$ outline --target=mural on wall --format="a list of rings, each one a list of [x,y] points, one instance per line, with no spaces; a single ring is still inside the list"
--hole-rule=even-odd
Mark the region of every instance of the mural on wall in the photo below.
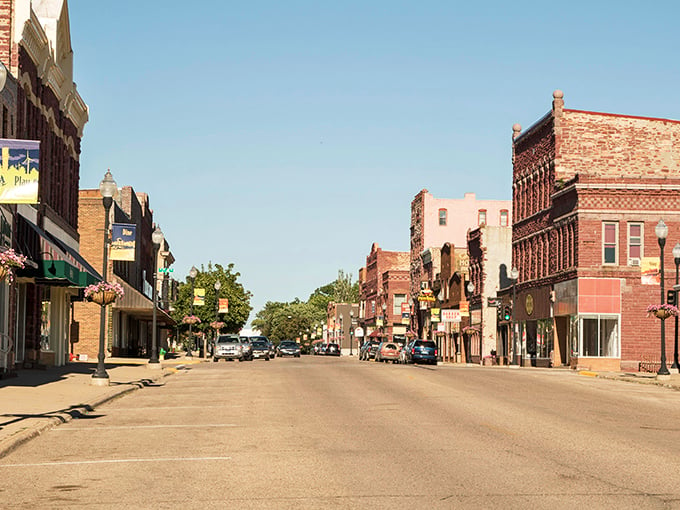
[[[0,203],[9,204],[38,204],[38,188],[40,168],[40,141],[29,140],[0,139],[0,153],[1,157],[0,170]]]

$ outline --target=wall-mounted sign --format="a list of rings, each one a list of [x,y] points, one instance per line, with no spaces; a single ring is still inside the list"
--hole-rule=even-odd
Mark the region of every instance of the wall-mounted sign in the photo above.
[[[534,300],[532,295],[528,293],[525,299],[525,307],[527,315],[532,315],[534,310]]]
[[[447,323],[457,323],[461,322],[461,314],[460,310],[456,309],[442,309],[441,312],[442,322]]]

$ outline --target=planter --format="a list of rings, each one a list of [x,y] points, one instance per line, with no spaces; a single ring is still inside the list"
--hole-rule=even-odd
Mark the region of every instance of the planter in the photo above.
[[[199,319],[194,319],[186,318],[182,321],[186,324],[191,325],[197,324],[199,321]]]
[[[654,312],[654,315],[658,318],[662,320],[666,319],[672,315],[670,311],[663,309],[659,309]]]
[[[117,296],[116,292],[112,291],[101,291],[90,294],[90,300],[102,306],[110,304],[114,302]]]

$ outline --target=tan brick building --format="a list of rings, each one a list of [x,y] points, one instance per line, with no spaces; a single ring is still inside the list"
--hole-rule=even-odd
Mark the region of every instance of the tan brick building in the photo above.
[[[513,126],[513,224],[512,259],[519,272],[514,312],[523,360],[539,365],[568,364],[596,369],[638,370],[641,361],[660,358],[661,321],[646,316],[647,305],[660,303],[660,287],[654,277],[660,252],[654,228],[662,218],[669,228],[665,261],[666,289],[674,282],[674,265],[670,248],[680,240],[680,121],[565,109],[562,91],[555,91],[550,112],[523,133],[519,125]],[[667,342],[666,356],[672,361],[673,342]],[[507,303],[511,289],[507,287],[503,298]]]

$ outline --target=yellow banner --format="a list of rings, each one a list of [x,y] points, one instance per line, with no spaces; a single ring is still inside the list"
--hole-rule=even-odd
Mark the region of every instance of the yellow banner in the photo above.
[[[194,291],[194,296],[193,305],[196,306],[204,306],[205,302],[205,289],[201,288],[195,288]]]

